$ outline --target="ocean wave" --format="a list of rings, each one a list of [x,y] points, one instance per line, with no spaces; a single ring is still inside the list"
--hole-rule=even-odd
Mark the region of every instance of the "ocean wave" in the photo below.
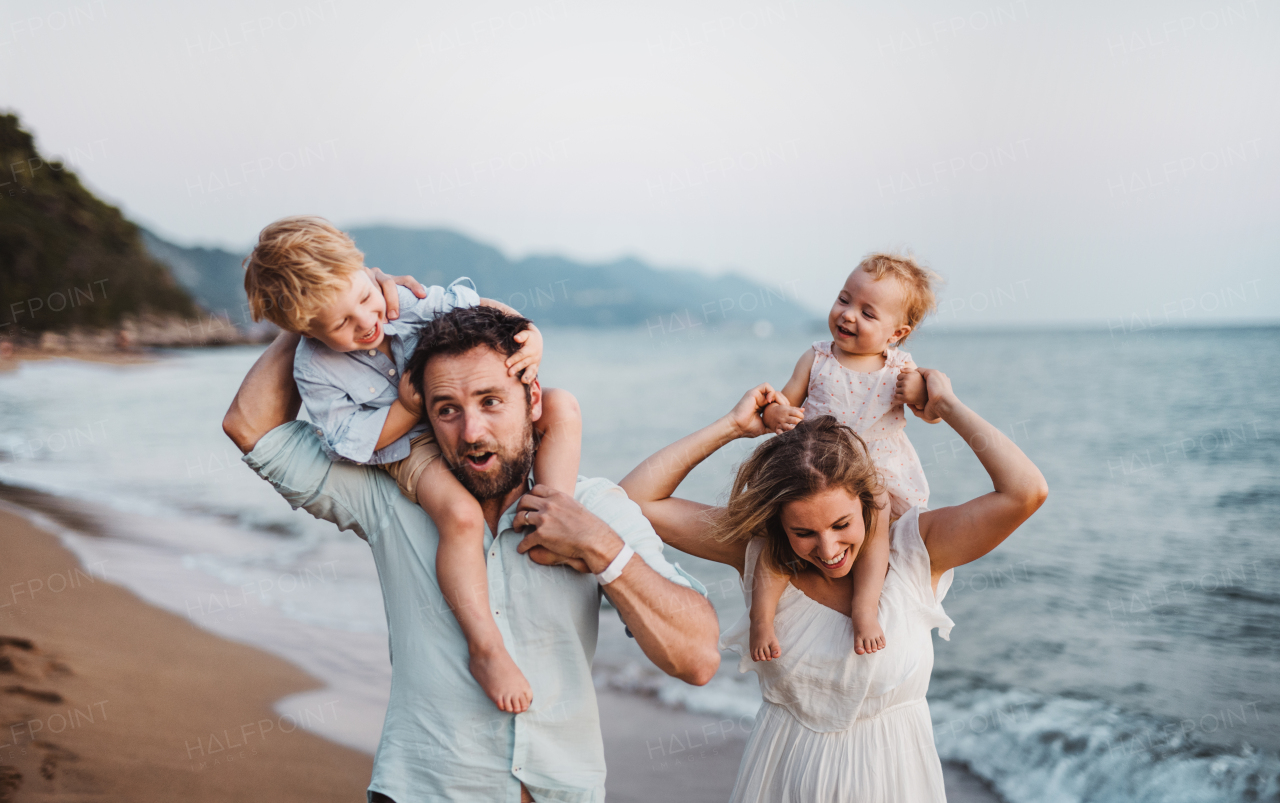
[[[704,686],[693,686],[672,678],[651,665],[629,662],[613,666],[599,660],[593,670],[596,685],[619,691],[653,697],[663,704],[697,713],[737,720],[749,729],[763,701],[754,674],[744,675],[722,671]]]
[[[1229,748],[1211,744],[1200,736],[1258,719],[1256,707],[1246,704],[1195,720],[1173,722],[1127,712],[1101,701],[1039,694],[1019,689],[962,689],[930,702],[940,758],[961,763],[986,780],[1010,803],[1228,803],[1239,801],[1280,801],[1280,756],[1259,752],[1245,742]]]

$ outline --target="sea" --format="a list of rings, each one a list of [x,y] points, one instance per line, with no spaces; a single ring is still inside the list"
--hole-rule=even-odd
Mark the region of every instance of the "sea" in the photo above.
[[[939,754],[985,779],[1009,803],[1280,801],[1280,328],[1164,329],[1141,331],[960,331],[926,326],[906,345],[918,364],[945,370],[962,400],[1013,439],[1043,470],[1052,492],[1042,509],[993,553],[958,570],[944,606],[956,625],[948,642],[935,637],[936,665],[929,696]],[[374,564],[363,541],[291,508],[245,466],[219,426],[229,401],[262,347],[162,351],[150,362],[122,366],[62,360],[28,362],[0,376],[0,478],[6,498],[58,533],[85,564],[77,576],[36,578],[20,591],[30,602],[105,579],[200,626],[291,660],[322,681],[324,687],[279,701],[280,717],[367,752],[376,746],[389,683],[385,618]],[[618,480],[650,453],[713,420],[758,382],[784,383],[801,352],[825,331],[775,331],[766,325],[745,329],[547,329],[543,382],[575,392],[584,414],[583,474]],[[761,701],[755,677],[727,658],[713,682],[697,689],[664,676],[647,662],[606,607],[595,664],[596,684],[748,726]],[[911,420],[907,428],[931,483],[933,509],[989,492],[990,482],[966,444],[945,427]],[[756,444],[740,440],[709,459],[688,477],[679,494],[706,502],[724,500],[735,467]],[[743,614],[743,597],[733,570],[673,552],[672,558],[704,582],[725,628]]]

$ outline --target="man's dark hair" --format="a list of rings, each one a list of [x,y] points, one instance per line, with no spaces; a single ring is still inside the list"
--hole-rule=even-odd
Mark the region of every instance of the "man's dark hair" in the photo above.
[[[432,357],[460,355],[480,346],[488,347],[505,358],[517,352],[521,345],[514,337],[532,325],[531,321],[521,316],[508,314],[492,307],[475,306],[455,309],[428,322],[420,329],[418,345],[406,368],[410,381],[426,401],[423,379],[426,364]]]

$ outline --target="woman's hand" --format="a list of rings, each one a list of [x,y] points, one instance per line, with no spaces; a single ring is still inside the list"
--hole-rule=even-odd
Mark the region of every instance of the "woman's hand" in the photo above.
[[[935,422],[944,417],[947,410],[958,401],[949,378],[938,369],[919,369],[920,374],[924,379],[928,400],[922,411],[916,411],[917,415],[926,421]]]
[[[754,438],[768,433],[769,430],[761,418],[761,414],[764,408],[778,400],[776,391],[767,383],[763,383],[745,394],[725,418],[734,428],[736,437],[745,437]]]
[[[425,298],[427,294],[426,288],[412,276],[391,277],[378,268],[367,267],[368,275],[382,291],[386,302],[386,315],[388,322],[399,318],[399,298],[396,285],[404,286],[412,292],[419,298]]]

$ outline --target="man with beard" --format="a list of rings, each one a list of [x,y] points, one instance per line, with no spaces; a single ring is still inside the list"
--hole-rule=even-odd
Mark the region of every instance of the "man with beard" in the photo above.
[[[530,322],[487,307],[458,309],[438,318],[424,332],[408,369],[441,450],[457,477],[479,500],[487,522],[485,544],[490,606],[507,648],[533,686],[533,704],[517,716],[496,709],[470,675],[466,643],[439,590],[434,573],[437,532],[420,508],[404,499],[386,472],[327,460],[312,427],[297,420],[291,373],[293,338],[282,335],[249,371],[224,422],[224,428],[246,455],[245,461],[292,504],[365,538],[372,550],[383,591],[393,663],[391,696],[369,790],[370,801],[604,801],[605,764],[591,669],[598,630],[600,595],[606,593],[645,655],[668,674],[701,686],[711,679],[719,665],[717,619],[698,582],[663,558],[661,541],[637,508],[614,483],[580,477],[574,498],[528,482],[534,451],[533,423],[541,414],[541,387],[508,375],[504,360],[519,348],[513,337]]]

